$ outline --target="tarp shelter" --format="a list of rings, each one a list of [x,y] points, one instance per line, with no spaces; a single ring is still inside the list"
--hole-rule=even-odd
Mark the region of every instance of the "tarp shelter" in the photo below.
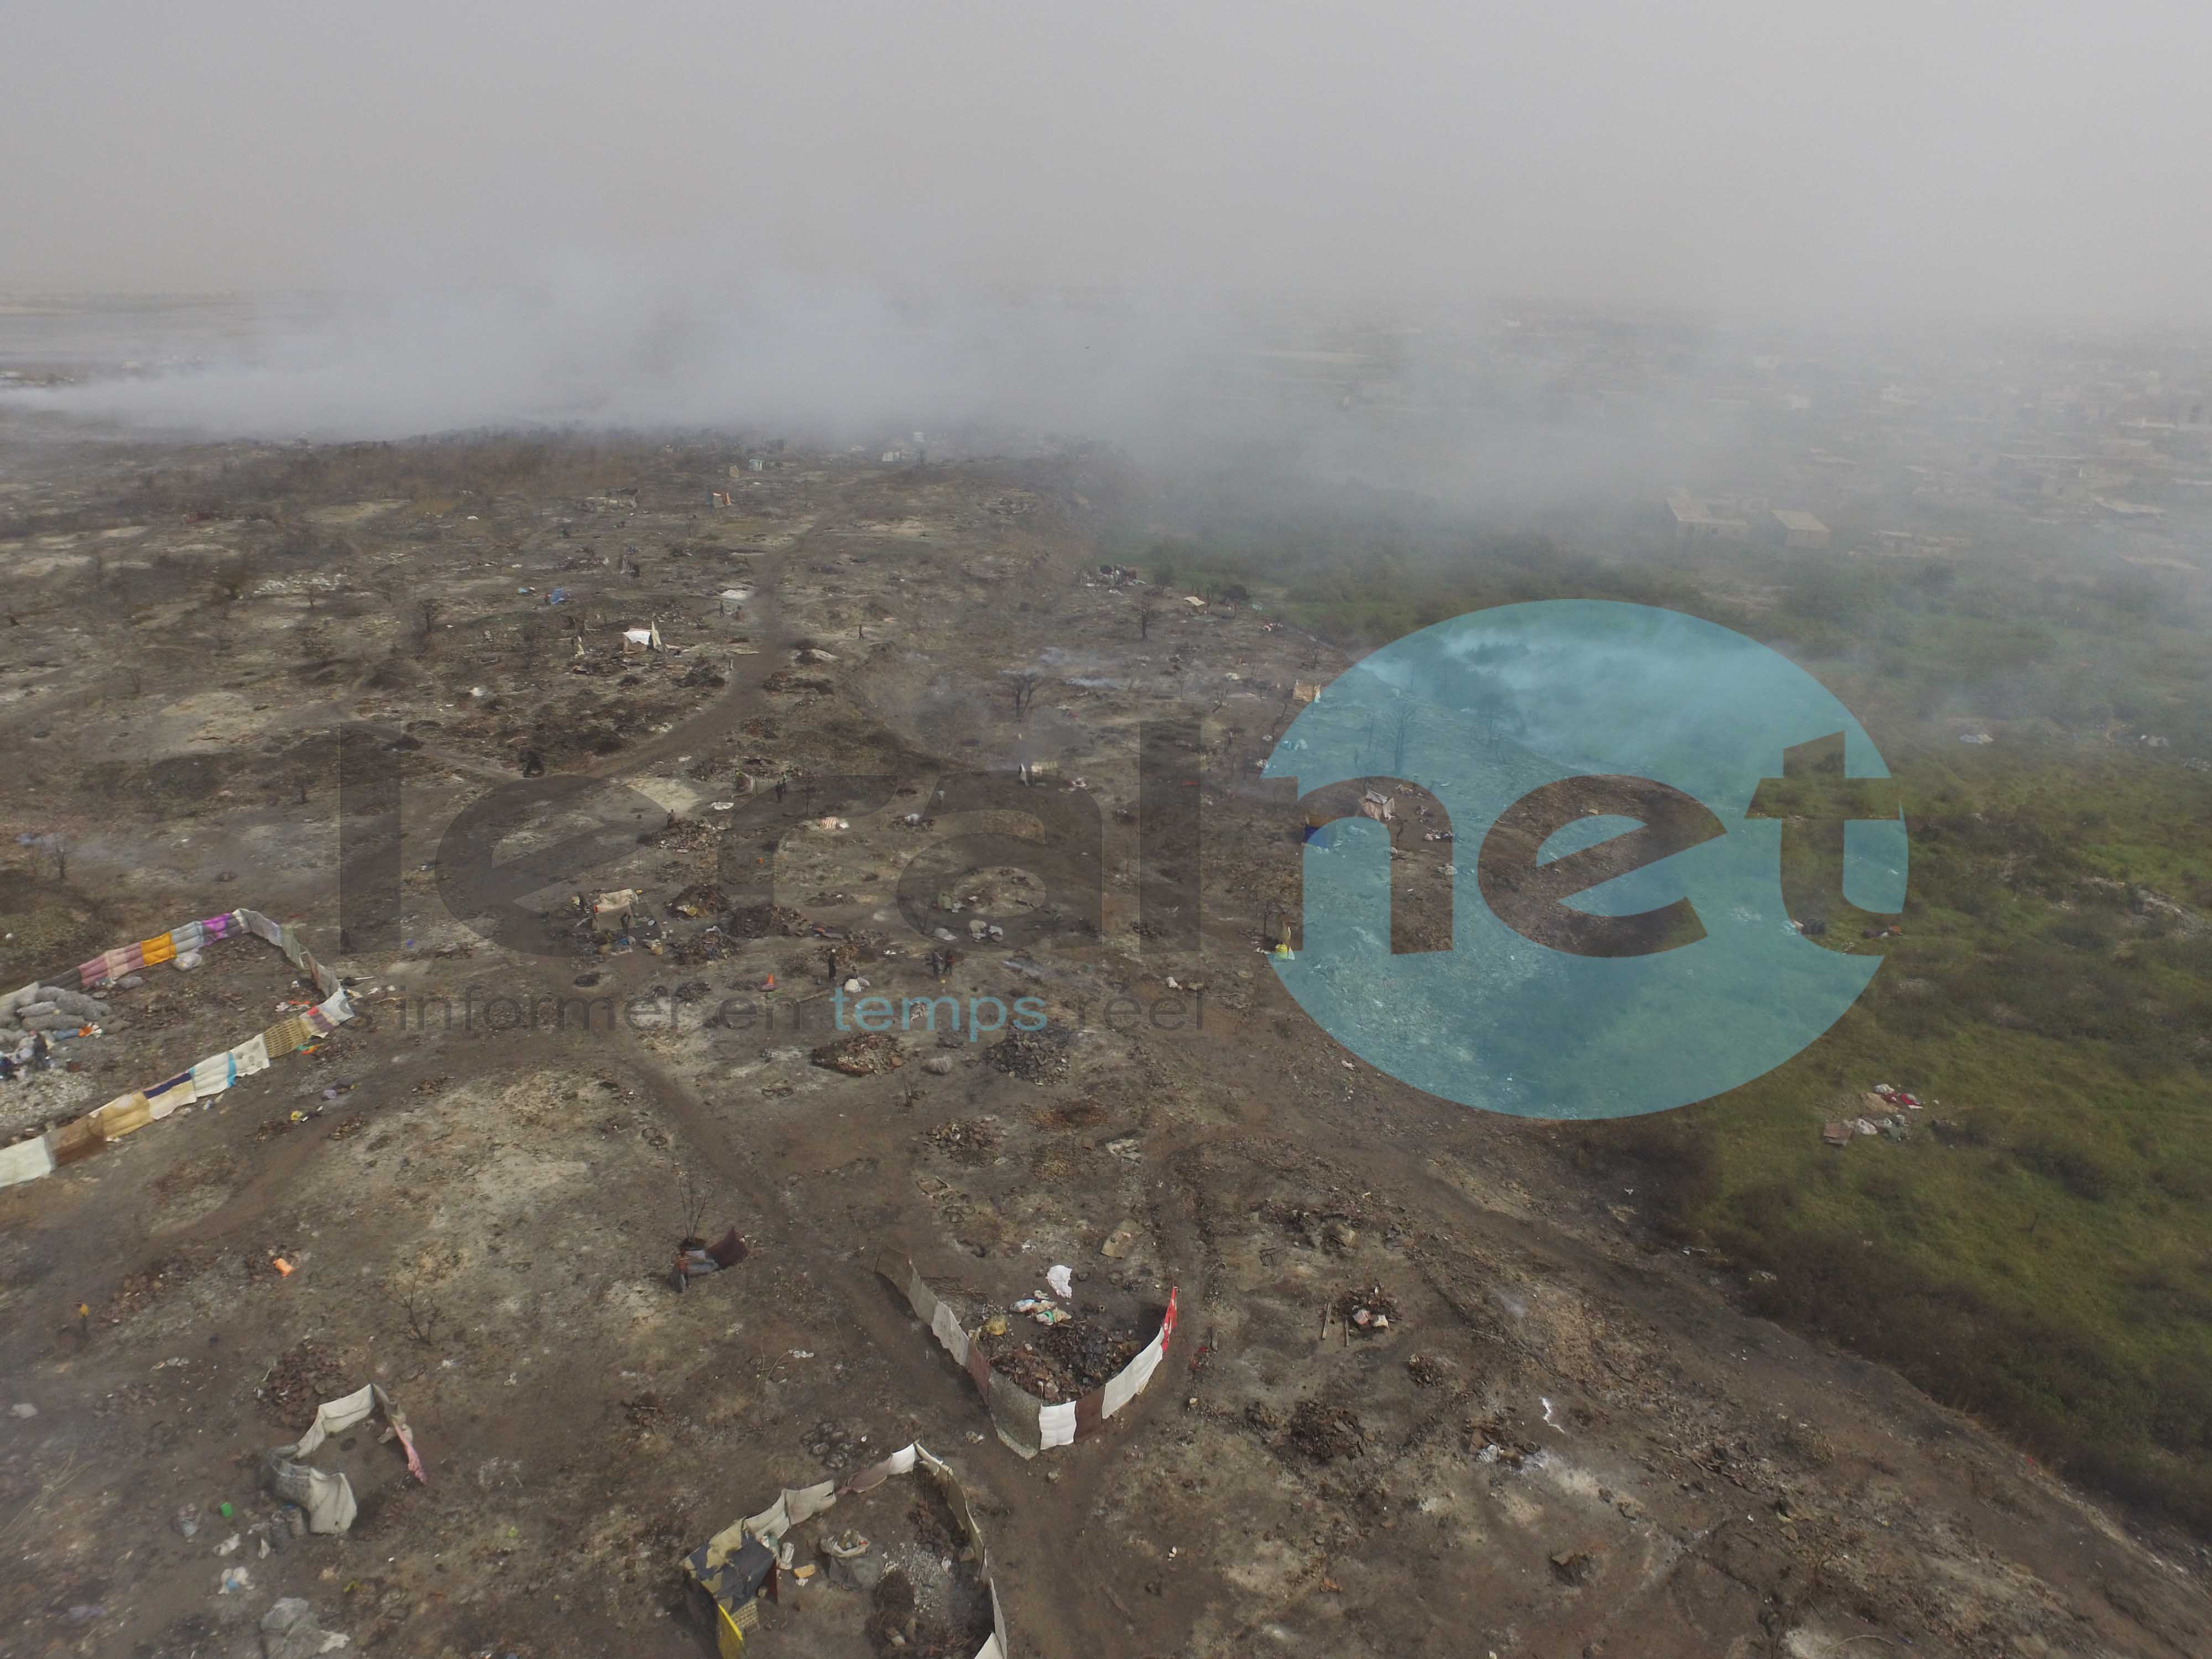
[[[658,652],[663,650],[663,643],[655,623],[644,628],[633,628],[625,629],[623,636],[623,648],[626,653],[642,651]]]
[[[295,1443],[273,1449],[264,1455],[264,1483],[278,1497],[299,1505],[306,1514],[308,1531],[318,1534],[345,1533],[352,1525],[358,1509],[350,1484],[344,1474],[317,1469],[304,1462],[331,1435],[344,1433],[380,1409],[404,1453],[410,1473],[426,1485],[427,1478],[404,1415],[379,1385],[370,1382],[352,1395],[322,1403],[310,1428]]]

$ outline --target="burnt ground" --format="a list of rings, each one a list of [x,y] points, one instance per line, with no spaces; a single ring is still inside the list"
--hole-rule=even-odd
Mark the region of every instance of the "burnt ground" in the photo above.
[[[2196,1655],[2212,1644],[2199,1547],[2089,1502],[1892,1376],[1738,1313],[1729,1274],[1662,1244],[1545,1125],[1473,1115],[1352,1062],[1287,1000],[1257,952],[1298,868],[1254,768],[1291,711],[1291,687],[1342,665],[1258,613],[1170,604],[1142,633],[1133,594],[1096,579],[1091,535],[1117,479],[1079,456],[915,467],[711,443],[171,449],[15,434],[0,457],[14,627],[0,641],[9,928],[48,950],[21,978],[172,922],[244,902],[292,922],[363,992],[364,1018],[330,1047],[46,1180],[0,1193],[0,1297],[11,1413],[0,1420],[0,1627],[10,1654],[231,1655],[276,1595],[296,1594],[371,1654],[705,1654],[677,1563],[735,1516],[918,1437],[967,1483],[1020,1653],[1632,1656]],[[872,1265],[897,1245],[972,1323],[1042,1292],[1052,1264],[1076,1270],[1072,1326],[1006,1328],[1079,1381],[1179,1293],[1182,1323],[1152,1387],[1099,1437],[1024,1462],[996,1441],[972,1389]],[[536,750],[552,775],[616,781],[587,859],[520,894],[471,887],[480,930],[451,915],[447,823]],[[1161,933],[1135,908],[1135,732],[1167,716],[1198,720],[1191,765],[1206,804],[1204,929]],[[319,1455],[351,1473],[362,1515],[343,1538],[289,1538],[256,1484],[258,1455],[305,1427],[315,1396],[376,1379],[409,1413],[428,1485],[366,1425]],[[908,1614],[884,1564],[919,1552],[901,1480],[805,1529],[882,1534],[872,1567],[836,1566],[764,1620],[761,1652],[861,1653]],[[399,906],[386,933],[339,941],[335,727],[373,721],[405,776]],[[964,798],[946,775],[1043,762],[1035,799],[1097,804],[1104,913],[1018,867],[1021,797]],[[194,1043],[283,994],[245,940],[203,982],[157,969],[149,988],[199,999],[173,1036]],[[816,1060],[860,994],[928,1010],[848,1068]],[[793,780],[771,908],[746,889],[770,852],[738,771]],[[748,1257],[677,1296],[665,1273],[677,1239],[738,1228]],[[160,1077],[170,1032],[130,1022],[106,1043],[126,1088]],[[595,938],[574,896],[635,887],[632,930]],[[974,1012],[1029,996],[1051,1023],[1015,1047]],[[1446,890],[1424,853],[1405,861],[1415,927]],[[619,631],[655,623],[679,654],[623,655]],[[939,1587],[947,1630],[975,1608],[956,1571]]]

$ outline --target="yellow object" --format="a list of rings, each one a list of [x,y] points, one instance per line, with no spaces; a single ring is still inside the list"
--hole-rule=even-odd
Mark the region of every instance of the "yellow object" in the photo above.
[[[281,1257],[272,1258],[272,1263],[279,1272],[281,1276],[289,1277],[295,1272],[294,1266]]]
[[[149,967],[171,961],[176,955],[175,945],[170,935],[165,933],[142,942],[143,965]]]
[[[132,1092],[109,1102],[88,1115],[96,1121],[98,1134],[106,1140],[115,1140],[153,1121],[151,1104],[143,1092]]]
[[[744,1644],[744,1635],[729,1610],[716,1602],[719,1659],[740,1659]]]

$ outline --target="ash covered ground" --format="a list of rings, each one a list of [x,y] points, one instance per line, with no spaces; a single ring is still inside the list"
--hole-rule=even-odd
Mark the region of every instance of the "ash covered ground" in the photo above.
[[[1191,605],[1100,568],[1097,528],[1138,484],[1099,455],[918,460],[726,441],[484,441],[327,447],[91,441],[15,428],[0,451],[8,623],[0,639],[8,983],[52,975],[104,948],[242,904],[292,924],[350,985],[362,1018],[230,1091],[0,1196],[6,1419],[0,1420],[0,1645],[13,1654],[256,1654],[274,1601],[295,1595],[364,1653],[676,1656],[708,1652],[680,1557],[785,1487],[844,1477],[916,1439],[956,1468],[984,1530],[1019,1654],[1632,1656],[2203,1654],[2212,1631],[2195,1547],[2093,1504],[1893,1376],[1739,1313],[1732,1276],[1662,1242],[1544,1125],[1468,1114],[1352,1061],[1281,992],[1261,951],[1296,891],[1294,846],[1255,765],[1337,654],[1246,603]],[[975,1634],[973,1565],[912,1488],[890,1484],[819,1523],[871,1537],[874,1565],[836,1565],[765,1612],[747,1650],[807,1656],[922,1650]],[[63,1117],[250,1035],[299,993],[282,958],[246,938],[118,996],[113,1028],[60,1047],[73,1064],[0,1089],[9,1125]],[[1178,1301],[1181,1322],[1151,1387],[1099,1434],[1026,1462],[999,1442],[975,1389],[874,1268],[895,1248],[1036,1393],[1091,1388]],[[373,1381],[405,1410],[429,1479],[416,1483],[373,1419],[323,1455],[354,1482],[361,1516],[343,1536],[293,1535],[258,1472],[326,1399]],[[1139,732],[1172,721],[1204,810],[1202,926],[1145,902],[1138,861]],[[1096,805],[1103,911],[1095,916],[1015,857],[1018,811],[968,801],[947,779],[1029,773],[1030,794]],[[497,847],[526,877],[470,876],[454,816],[539,772],[599,785]],[[360,726],[403,805],[347,843],[338,824],[340,729]],[[397,875],[391,914],[342,937],[339,870]],[[745,1258],[674,1290],[676,1247],[732,1228]],[[931,1011],[884,1034],[839,1029],[866,995]],[[1065,1324],[1014,1310],[1069,1266]],[[1409,926],[1445,901],[1413,872]]]

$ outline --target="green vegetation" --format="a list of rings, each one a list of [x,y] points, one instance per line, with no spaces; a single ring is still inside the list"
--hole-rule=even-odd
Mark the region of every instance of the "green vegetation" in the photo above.
[[[2066,1473],[2203,1530],[2212,1526],[2212,775],[2182,763],[2212,756],[2212,659],[2203,600],[2170,575],[2011,547],[1939,563],[1731,549],[1636,546],[1602,560],[1534,535],[1472,536],[1413,503],[1383,498],[1287,505],[1279,519],[1230,518],[1179,544],[1128,544],[1118,556],[1189,588],[1241,584],[1268,611],[1356,652],[1453,614],[1554,596],[1635,599],[1703,615],[1773,644],[1818,675],[1862,718],[1900,782],[1914,842],[1905,937],[1851,946],[1887,957],[1868,994],[1824,1039],[1789,1065],[1724,1097],[1655,1118],[1575,1128],[1571,1143],[1586,1167],[1634,1188],[1662,1235],[1743,1269],[1756,1310],[1895,1367],[1938,1399],[1981,1417]],[[1819,1137],[1823,1121],[1861,1115],[1877,1081],[1927,1101],[1903,1143],[1863,1136],[1838,1149]],[[1988,746],[1961,744],[1965,731],[1995,732]]]

